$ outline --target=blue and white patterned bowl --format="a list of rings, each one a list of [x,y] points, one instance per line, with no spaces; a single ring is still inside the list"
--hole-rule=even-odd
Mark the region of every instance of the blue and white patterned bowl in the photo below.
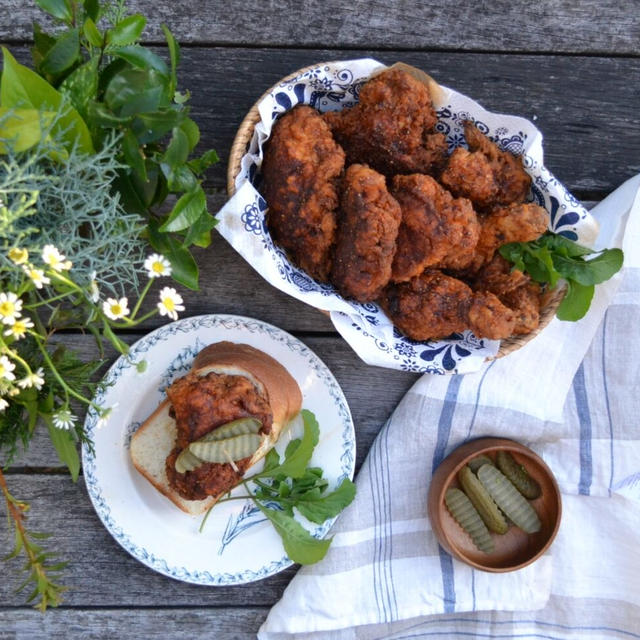
[[[361,59],[317,64],[301,70],[284,79],[266,92],[243,121],[232,147],[228,171],[228,188],[231,198],[219,213],[217,229],[244,258],[271,284],[294,297],[329,313],[336,328],[364,361],[370,364],[418,372],[443,373],[464,373],[478,370],[486,360],[505,354],[525,343],[532,336],[519,336],[503,342],[477,339],[469,329],[446,340],[412,341],[397,330],[376,303],[359,304],[342,298],[331,285],[318,283],[291,263],[283,250],[274,244],[266,227],[265,214],[268,205],[259,193],[262,150],[277,117],[298,104],[308,104],[322,112],[350,107],[357,103],[360,90],[371,74],[387,68],[375,60]],[[550,215],[550,229],[582,244],[591,244],[597,235],[597,225],[594,219],[543,165],[542,135],[532,123],[520,117],[491,113],[466,96],[434,83],[433,97],[439,120],[436,128],[446,136],[450,150],[464,144],[463,123],[470,120],[502,148],[523,156],[524,166],[533,179],[530,199],[546,208]],[[543,310],[541,328],[553,317],[560,295],[555,295],[547,301]]]

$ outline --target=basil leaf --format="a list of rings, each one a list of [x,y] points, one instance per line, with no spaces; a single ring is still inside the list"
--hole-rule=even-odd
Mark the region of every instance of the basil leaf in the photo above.
[[[568,289],[566,294],[559,306],[556,315],[559,320],[570,321],[576,321],[584,317],[590,306],[594,293],[595,285],[590,285],[586,286],[571,280],[567,282]]]
[[[304,517],[315,523],[322,523],[326,520],[336,516],[347,506],[352,502],[355,496],[356,488],[354,483],[346,477],[334,491],[322,496],[318,497],[311,492],[302,496],[295,506]]]
[[[67,23],[71,23],[73,18],[70,0],[36,0],[36,4],[44,11],[48,13],[52,16]]]
[[[331,538],[323,540],[316,539],[298,522],[291,516],[283,512],[268,508],[256,502],[261,511],[272,523],[282,540],[285,551],[291,560],[300,564],[312,564],[324,558],[331,543]]]
[[[176,203],[168,218],[159,229],[162,232],[173,232],[182,230],[194,224],[206,209],[206,197],[200,185],[196,190],[183,195]]]
[[[80,50],[79,33],[77,29],[70,29],[59,37],[44,57],[40,65],[40,69],[43,73],[55,76],[60,74],[70,68],[79,59]]]
[[[307,410],[302,410],[301,414],[303,419],[304,427],[304,433],[300,443],[290,455],[286,456],[283,462],[278,466],[268,470],[264,470],[255,476],[259,478],[264,477],[272,477],[280,474],[294,478],[298,478],[304,475],[307,466],[311,458],[314,449],[318,442],[319,436],[319,427],[316,419],[313,413]]]
[[[615,273],[619,271],[623,263],[623,252],[619,249],[606,249],[598,256],[590,260],[578,260],[557,255],[553,257],[555,267],[565,278],[573,280],[585,286],[599,284],[611,278]]]
[[[117,24],[110,30],[107,33],[106,39],[108,44],[122,46],[131,44],[137,40],[141,35],[146,23],[146,18],[139,14],[135,14],[124,19]]]
[[[34,72],[18,63],[4,46],[3,50],[3,71],[0,83],[0,104],[6,108],[32,108],[46,110],[62,110],[63,97],[60,93]],[[79,151],[86,153],[93,153],[94,149],[88,129],[84,121],[73,107],[67,105],[55,125],[55,130],[59,132],[66,144],[65,148],[70,149],[76,144]]]
[[[78,478],[80,467],[80,463],[75,441],[71,431],[56,428],[53,424],[50,416],[42,416],[47,425],[51,441],[56,451],[61,462],[67,466],[71,474],[72,479],[75,483]]]

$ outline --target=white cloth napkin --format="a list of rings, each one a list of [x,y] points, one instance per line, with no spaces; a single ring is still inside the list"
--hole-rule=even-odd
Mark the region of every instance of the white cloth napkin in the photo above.
[[[578,323],[552,322],[544,332],[516,353],[488,364],[481,372],[462,376],[423,376],[406,395],[375,441],[357,479],[358,496],[337,522],[333,544],[323,562],[300,570],[259,631],[260,640],[356,638],[441,638],[466,637],[537,638],[640,638],[640,417],[640,178],[632,178],[592,211],[601,224],[600,246],[621,246],[626,251],[624,272],[598,288],[589,314]],[[527,568],[506,574],[485,574],[453,559],[437,545],[426,516],[426,499],[430,475],[444,457],[464,440],[487,435],[509,437],[531,446],[551,466],[563,493],[563,517],[558,536],[547,554]]]

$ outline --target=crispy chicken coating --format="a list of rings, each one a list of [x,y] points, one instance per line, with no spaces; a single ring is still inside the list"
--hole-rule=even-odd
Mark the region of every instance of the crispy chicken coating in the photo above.
[[[477,206],[485,209],[498,205],[524,202],[530,187],[531,178],[524,169],[521,158],[501,149],[470,122],[464,124],[465,135],[470,151],[462,148],[456,149],[451,155],[447,166],[440,177],[442,181],[455,195],[469,198]]]
[[[378,171],[390,177],[396,174],[420,173],[437,174],[445,164],[447,145],[444,135],[433,131],[437,118],[427,87],[405,71],[398,69],[390,69],[375,76],[362,87],[357,106],[337,112],[329,112],[324,115],[336,139],[346,152],[348,163],[366,163]]]
[[[471,271],[476,271],[491,261],[496,250],[502,245],[512,242],[526,242],[534,240],[541,236],[547,229],[549,220],[548,212],[543,208],[533,203],[513,204],[507,207],[501,207],[493,210],[489,215],[480,218],[480,233],[473,260],[470,266]]]
[[[273,418],[268,399],[261,395],[249,379],[243,376],[212,373],[205,376],[189,373],[176,381],[166,390],[171,406],[171,415],[175,418],[178,435],[175,448],[167,458],[165,466],[170,484],[186,499],[202,499],[209,495],[217,495],[231,489],[236,485],[248,467],[250,457],[235,461],[236,471],[230,463],[204,463],[192,471],[181,474],[175,470],[175,461],[181,451],[191,443],[224,424],[239,418],[254,417],[262,422],[260,432],[265,434],[271,431]]]
[[[514,312],[515,323],[513,329],[513,335],[529,333],[538,327],[541,302],[540,298],[541,294],[540,286],[531,280],[530,276],[517,269],[513,269],[511,264],[497,253],[490,263],[480,270],[472,284],[473,290],[489,292],[495,294],[503,304]]]
[[[398,284],[391,284],[386,287],[379,301],[382,307],[394,324],[411,339],[422,340],[442,338],[469,328],[479,337],[497,339],[511,335],[514,323],[513,313],[499,301],[494,294],[482,292],[474,293],[470,287],[460,280],[446,275],[436,270],[428,270],[409,281]]]
[[[331,252],[334,241],[336,223],[335,219],[338,202],[337,186],[344,166],[344,151],[334,142],[330,129],[317,111],[305,105],[301,105],[288,112],[277,121],[265,150],[262,170],[264,182],[263,191],[269,210],[266,222],[274,240],[288,252],[293,262],[319,281],[327,281],[331,267]]]
[[[454,199],[450,193],[429,176],[414,174],[406,176],[400,175],[394,177],[391,192],[398,201],[402,210],[402,222],[398,233],[397,246],[392,268],[392,280],[396,282],[406,281],[419,274],[426,268],[436,266],[443,268],[462,269],[469,265],[472,260],[479,235],[479,223],[470,201],[462,198]]]
[[[347,169],[343,182],[331,280],[343,296],[362,302],[375,300],[391,277],[391,268],[401,216],[400,206],[387,190],[384,176],[364,165],[354,164]]]

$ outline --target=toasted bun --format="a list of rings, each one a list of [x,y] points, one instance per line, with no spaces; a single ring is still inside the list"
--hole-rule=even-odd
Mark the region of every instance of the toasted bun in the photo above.
[[[270,404],[273,420],[271,431],[254,454],[250,462],[250,467],[263,458],[276,442],[282,430],[301,409],[302,397],[298,384],[283,366],[269,355],[248,345],[225,342],[211,344],[201,351],[194,360],[192,370],[198,375],[204,376],[211,372],[232,375],[240,375],[249,379]],[[171,487],[166,473],[165,460],[174,447],[177,436],[175,420],[169,416],[170,402],[165,399],[154,412],[138,429],[131,439],[130,453],[134,466],[153,486],[181,509],[192,515],[202,514],[215,503],[220,496],[211,496],[203,500],[185,500]]]

